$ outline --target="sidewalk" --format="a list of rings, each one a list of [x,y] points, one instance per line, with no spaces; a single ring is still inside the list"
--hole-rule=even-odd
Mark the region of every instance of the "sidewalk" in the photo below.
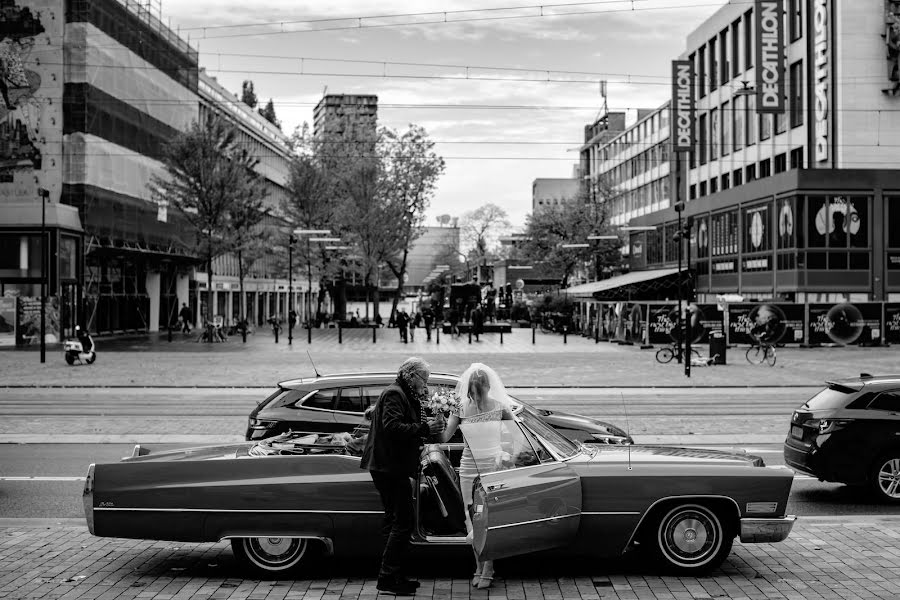
[[[423,331],[417,332],[415,343],[401,343],[396,329],[377,330],[377,343],[372,343],[370,330],[344,330],[339,344],[337,330],[312,330],[313,342],[308,345],[305,330],[298,330],[291,346],[284,335],[276,345],[270,331],[258,330],[244,345],[239,337],[231,337],[226,343],[204,344],[176,333],[170,344],[164,334],[98,340],[98,361],[93,365],[66,366],[60,349],[48,348],[46,364],[40,364],[37,350],[0,350],[0,386],[185,386],[264,387],[287,378],[314,375],[307,350],[321,373],[395,370],[404,357],[419,354],[431,363],[434,371],[460,372],[473,362],[485,362],[498,370],[510,386],[605,386],[618,387],[725,386],[819,386],[825,379],[858,375],[862,371],[875,374],[898,373],[900,353],[894,348],[779,348],[776,367],[749,365],[744,357],[745,347],[730,348],[727,366],[694,367],[690,380],[683,375],[683,365],[656,363],[655,352],[570,335],[564,345],[562,335],[536,333],[534,345],[530,329],[514,329],[512,334],[506,334],[501,345],[499,334],[483,335],[482,341],[469,344],[467,336],[455,340],[446,335],[427,343]]]
[[[518,559],[497,562],[498,577],[489,591],[476,591],[467,583],[468,561],[454,554],[436,561],[428,551],[415,569],[423,584],[415,598],[442,600],[475,598],[495,600],[588,600],[789,599],[796,600],[900,598],[900,520],[896,517],[799,518],[790,537],[780,544],[736,544],[726,563],[709,577],[693,578],[658,576],[640,560],[564,563]],[[227,544],[198,544],[93,538],[79,521],[1,519],[0,524],[0,597],[15,600],[145,599],[150,600],[324,600],[393,598],[378,594],[371,569],[346,566],[350,564],[374,566],[378,559],[324,564],[331,573],[311,572],[312,579],[265,581],[242,579]]]

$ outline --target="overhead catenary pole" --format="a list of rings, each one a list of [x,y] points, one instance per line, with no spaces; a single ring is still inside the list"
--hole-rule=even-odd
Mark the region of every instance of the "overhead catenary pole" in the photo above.
[[[46,226],[46,200],[49,196],[49,191],[43,188],[39,188],[38,192],[41,199],[42,212],[41,231],[41,303],[40,330],[40,361],[43,365],[46,361],[46,302],[48,283],[49,244],[47,243]]]
[[[292,266],[292,253],[295,240],[294,235],[290,233],[289,238],[289,282],[288,305],[288,344],[292,346],[292,338],[293,322],[291,318],[291,312],[293,309],[293,289],[292,285],[293,281],[292,274],[293,273]]]

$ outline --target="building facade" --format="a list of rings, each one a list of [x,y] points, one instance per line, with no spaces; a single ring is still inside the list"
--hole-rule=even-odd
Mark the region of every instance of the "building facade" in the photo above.
[[[40,294],[42,246],[40,222],[41,206],[45,203],[48,287],[55,337],[69,335],[79,321],[94,332],[155,331],[176,321],[180,304],[190,302],[195,315],[199,314],[197,259],[191,248],[192,231],[177,211],[155,198],[151,186],[153,176],[166,174],[160,159],[164,144],[214,106],[241,130],[244,141],[259,151],[260,170],[270,185],[270,200],[277,204],[285,182],[287,149],[282,136],[250,110],[234,110],[236,99],[200,73],[197,51],[162,23],[161,16],[135,0],[13,0],[2,3],[3,80],[0,114],[0,262],[0,297],[22,299],[21,306]],[[267,291],[283,286],[268,276]],[[218,312],[229,319],[230,300]],[[227,273],[228,257],[216,263]]]
[[[888,42],[896,20],[883,0],[834,1],[768,0],[755,5],[731,4],[724,6],[690,35],[682,58],[693,64],[695,113],[692,151],[680,153],[681,197],[687,202],[682,216],[693,221],[690,251],[698,301],[714,301],[717,295],[738,293],[747,300],[776,299],[787,303],[900,301],[900,169],[900,147],[892,141],[900,129],[900,98],[894,95]],[[677,262],[678,244],[674,239],[678,214],[671,208],[631,219],[631,225],[656,227],[653,231],[631,234],[633,268],[642,269],[669,267]]]
[[[578,195],[580,190],[581,182],[578,178],[538,178],[533,181],[532,188],[532,212],[535,213],[539,212],[545,208],[557,206],[575,199]]]
[[[326,94],[315,107],[313,112],[314,130],[314,136],[339,136],[344,134],[352,127],[358,128],[361,136],[374,136],[377,126],[377,118],[378,96],[372,95]],[[366,141],[372,138],[364,137]]]

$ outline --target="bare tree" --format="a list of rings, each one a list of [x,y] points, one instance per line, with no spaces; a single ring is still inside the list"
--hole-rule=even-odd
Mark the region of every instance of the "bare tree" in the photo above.
[[[499,235],[510,227],[507,213],[504,209],[492,203],[487,203],[479,208],[464,214],[461,220],[460,233],[462,245],[468,248],[467,263],[469,259],[477,265],[483,264],[485,260],[496,252],[499,245]]]

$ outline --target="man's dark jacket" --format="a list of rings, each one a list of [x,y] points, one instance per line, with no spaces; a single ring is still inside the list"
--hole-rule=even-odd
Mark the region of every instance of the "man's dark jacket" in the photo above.
[[[382,392],[375,406],[368,436],[361,461],[360,467],[369,470],[416,477],[422,440],[430,433],[429,425],[421,422],[421,405],[412,393],[407,393],[399,383],[395,382]]]

